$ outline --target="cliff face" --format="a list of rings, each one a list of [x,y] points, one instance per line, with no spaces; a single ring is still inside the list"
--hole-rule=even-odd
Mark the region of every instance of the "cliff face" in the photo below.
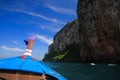
[[[81,60],[86,61],[97,61],[112,62],[116,62],[120,61],[120,0],[86,0],[78,0],[78,4],[77,11],[79,24],[80,40],[80,54]]]
[[[79,43],[79,34],[78,29],[79,29],[78,25],[78,21],[76,20],[75,20],[71,23],[69,23],[64,26],[64,28],[57,33],[54,38],[54,43],[49,47],[49,51],[50,53],[52,49],[53,50],[57,52],[61,51],[66,48],[67,45],[74,44],[74,43],[77,44]]]
[[[79,33],[78,29],[79,30],[78,22],[79,21],[75,20],[74,21],[65,25],[64,28],[57,33],[54,38],[53,45],[52,43],[49,47],[49,53],[45,55],[44,59],[42,60],[47,61],[72,61],[76,60],[76,62],[78,58],[74,57],[77,55],[79,56],[79,52],[80,54],[79,49]]]
[[[75,21],[71,23],[66,25],[60,32],[58,32],[54,38],[54,41],[52,45],[50,45],[49,49],[49,53],[44,56],[46,57],[42,60],[55,61],[53,60],[58,61],[58,60],[65,61],[76,61],[95,62],[120,62],[120,0],[82,0],[78,0],[77,10],[78,18],[78,23]],[[78,28],[78,24],[79,22],[79,26]]]

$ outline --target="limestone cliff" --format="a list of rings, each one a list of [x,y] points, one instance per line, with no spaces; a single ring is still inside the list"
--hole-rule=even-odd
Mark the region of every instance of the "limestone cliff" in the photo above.
[[[79,25],[80,39],[80,57],[82,61],[93,61],[112,62],[119,62],[120,60],[120,0],[78,0],[77,12],[78,16]]]
[[[103,62],[120,63],[120,0],[78,0],[77,10],[78,18],[78,22],[77,24],[77,20],[67,24],[62,30],[55,35],[53,44],[50,45],[48,54],[46,54],[44,59],[42,60],[55,61],[73,61],[92,62]]]
[[[49,47],[49,53],[45,55],[44,59],[42,60],[47,61],[45,60],[50,61],[78,61],[79,58],[75,58],[80,55],[78,54],[80,53],[79,50],[79,33],[78,29],[79,30],[78,22],[79,21],[75,20],[74,21],[65,25],[64,28],[57,33],[54,38],[53,45],[52,43]]]

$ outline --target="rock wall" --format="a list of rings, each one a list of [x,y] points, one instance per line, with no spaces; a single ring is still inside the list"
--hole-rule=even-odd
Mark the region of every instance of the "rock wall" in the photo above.
[[[111,62],[119,62],[120,60],[120,0],[78,0],[77,12],[78,16],[79,25],[80,39],[80,56],[82,61],[94,61]]]
[[[53,44],[50,45],[48,54],[46,54],[44,59],[42,60],[55,61],[53,60],[57,61],[61,60],[62,61],[70,61],[95,62],[103,62],[116,63],[120,63],[120,0],[78,0],[77,10],[78,18],[78,23],[76,23],[76,21],[71,22],[73,23],[68,23],[62,30],[55,35],[54,39]],[[79,23],[79,28],[78,26]]]
[[[57,52],[62,50],[66,48],[66,46],[71,44],[76,43],[76,44],[79,43],[79,36],[78,27],[79,29],[78,25],[78,21],[76,20],[75,20],[71,23],[66,24],[64,28],[57,33],[54,38],[54,43],[50,46],[49,51],[50,53],[52,49],[53,50]]]
[[[46,54],[43,60],[46,61],[46,60],[49,61],[55,61],[59,60],[64,61],[73,61],[73,57],[72,59],[70,58],[72,54],[74,56],[77,54],[79,57],[79,30],[78,32],[79,28],[77,19],[72,22],[65,25],[63,29],[58,32],[54,37],[53,45],[52,43],[49,47],[49,50],[48,54]],[[77,46],[77,50],[76,48]],[[76,58],[75,56],[74,58]]]

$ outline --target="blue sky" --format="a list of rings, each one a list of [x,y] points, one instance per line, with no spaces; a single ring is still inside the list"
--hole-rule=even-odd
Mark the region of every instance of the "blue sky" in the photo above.
[[[48,52],[48,46],[53,42],[53,38],[56,33],[66,24],[69,22],[70,22],[77,18],[76,12],[77,0],[0,0],[0,59],[17,56],[24,54],[26,47],[23,41],[23,40],[28,38],[29,36],[33,36],[37,39],[35,39],[35,43],[33,47],[33,51],[32,56],[40,60],[44,57],[44,54]]]

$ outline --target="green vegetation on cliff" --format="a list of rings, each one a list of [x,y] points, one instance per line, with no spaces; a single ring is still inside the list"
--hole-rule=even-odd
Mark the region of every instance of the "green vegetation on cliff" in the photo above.
[[[58,52],[54,52],[54,51],[50,53],[47,53],[44,58],[43,61],[80,61],[79,55],[80,57],[79,52],[80,52],[79,48],[79,44],[72,44],[67,46],[66,47],[64,50]]]
[[[69,53],[67,52],[63,53],[65,54],[60,54],[54,57],[53,56],[53,60],[62,60],[66,55],[67,54]]]

